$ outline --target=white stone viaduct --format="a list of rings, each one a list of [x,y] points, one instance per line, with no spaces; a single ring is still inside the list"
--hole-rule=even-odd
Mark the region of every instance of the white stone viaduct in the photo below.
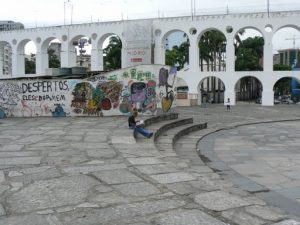
[[[181,17],[148,19],[143,21],[151,21],[152,27],[152,35],[151,39],[154,46],[154,64],[165,64],[165,40],[168,35],[175,31],[182,31],[186,33],[190,41],[189,58],[188,70],[178,72],[179,76],[187,82],[190,92],[200,94],[200,84],[203,79],[207,77],[214,76],[222,80],[225,86],[225,95],[224,99],[231,98],[231,104],[235,104],[235,85],[242,77],[251,76],[257,78],[261,83],[263,88],[262,93],[262,105],[273,105],[274,97],[273,87],[278,80],[284,77],[292,77],[300,80],[300,72],[294,71],[273,71],[273,49],[272,40],[275,33],[282,28],[287,27],[291,27],[300,31],[300,11],[290,11],[288,12],[260,13],[242,14],[213,15],[190,17]],[[55,39],[59,39],[61,43],[61,67],[68,67],[75,66],[76,53],[73,45],[73,41],[81,37],[89,36],[92,42],[91,61],[91,70],[103,70],[103,56],[102,48],[104,40],[112,34],[118,35],[125,50],[124,32],[128,23],[134,23],[135,21],[128,21],[105,22],[38,28],[0,32],[0,68],[2,68],[3,58],[3,44],[9,44],[12,48],[12,75],[8,78],[26,77],[24,69],[24,47],[29,41],[33,41],[37,47],[36,62],[36,74],[31,76],[39,76],[45,74],[45,69],[48,68],[48,58],[47,49],[51,41]],[[263,71],[259,71],[239,72],[235,71],[235,58],[234,41],[235,37],[240,30],[250,28],[260,31],[264,39]],[[202,34],[213,29],[222,32],[225,36],[227,41],[226,52],[226,72],[201,72],[199,64],[199,52],[198,43]],[[124,50],[122,50],[122,67],[126,67],[129,65],[124,65],[126,55]],[[0,79],[8,79],[2,73],[2,69],[0,69]],[[232,27],[232,32],[228,32],[228,27]]]

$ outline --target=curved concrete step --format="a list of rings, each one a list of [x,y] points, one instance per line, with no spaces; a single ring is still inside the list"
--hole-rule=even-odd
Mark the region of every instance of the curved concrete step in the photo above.
[[[161,121],[153,123],[147,126],[145,126],[146,129],[154,133],[153,137],[153,141],[155,142],[157,138],[167,131],[174,128],[188,124],[192,124],[193,123],[193,119],[191,118],[186,118],[182,119],[175,119],[171,121]],[[136,135],[135,133],[136,140],[142,139],[141,137],[143,136],[139,135]]]
[[[189,134],[196,131],[206,129],[207,127],[207,123],[201,123],[197,124],[188,124],[181,126],[179,126],[169,131],[164,133],[161,137],[158,138],[155,142],[157,149],[162,151],[169,150],[174,150],[174,145],[181,137]],[[194,145],[196,147],[197,142],[195,142]]]
[[[178,113],[169,113],[167,114],[161,114],[153,117],[147,118],[141,118],[144,120],[144,124],[141,126],[145,128],[146,127],[153,126],[155,124],[162,123],[160,122],[174,120],[178,119]],[[133,132],[133,135],[136,139],[137,137],[137,133]]]

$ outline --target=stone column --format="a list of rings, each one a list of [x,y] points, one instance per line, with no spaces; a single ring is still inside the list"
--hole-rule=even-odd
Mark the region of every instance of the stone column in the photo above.
[[[229,72],[234,72],[235,70],[235,55],[234,50],[233,39],[231,43],[231,41],[229,42],[228,40],[226,47],[226,71]]]
[[[198,90],[197,103],[199,106],[202,105],[202,100],[201,102],[202,98],[201,90]]]
[[[192,71],[198,71],[199,67],[199,49],[197,43],[194,43],[194,42],[190,44],[189,51],[189,66]]]
[[[4,62],[4,51],[3,46],[0,45],[0,77],[4,76],[3,75],[4,65],[3,60]]]
[[[262,105],[265,106],[273,106],[274,104],[274,91],[272,90],[263,90],[262,95]]]
[[[25,76],[25,55],[24,48],[21,48],[23,49],[19,51],[16,49],[17,50],[13,50],[13,54],[12,59],[13,69],[15,69],[15,72],[13,72],[13,75],[20,76]]]
[[[226,70],[227,72],[231,72],[235,71],[235,51],[233,43],[234,43],[234,38],[231,34],[230,36],[227,36],[226,54]]]
[[[39,75],[45,75],[46,73],[46,68],[50,67],[49,66],[49,62],[48,61],[49,59],[47,51],[48,50],[44,50],[40,47],[42,46],[37,46],[36,61],[36,74]]]
[[[68,41],[63,41],[61,47],[61,67],[69,67],[76,66],[76,54],[75,47],[69,44]]]
[[[36,55],[36,74],[38,75],[42,75],[42,60],[43,62],[42,58],[42,54],[40,50],[37,50]]]
[[[264,40],[265,44],[264,45],[263,65],[263,70],[266,71],[273,71],[273,51],[272,38],[272,34],[270,33],[266,33]]]
[[[160,64],[165,65],[165,49],[163,45],[161,44],[159,40],[157,40],[155,41],[154,56],[154,63],[156,64]]]
[[[125,68],[129,66],[128,63],[127,49],[126,48],[128,47],[122,46],[121,55],[121,68]]]
[[[96,48],[92,48],[91,53],[91,70],[94,71],[102,71],[103,69],[103,50],[101,49]]]

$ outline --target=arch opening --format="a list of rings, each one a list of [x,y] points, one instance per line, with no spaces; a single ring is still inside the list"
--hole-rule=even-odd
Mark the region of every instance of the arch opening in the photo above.
[[[36,56],[37,50],[36,46],[34,42],[30,40],[23,40],[19,45],[17,50],[18,58],[18,63],[24,62],[24,66],[21,65],[17,67],[20,69],[19,73],[22,74],[36,74]]]
[[[201,96],[201,105],[202,103],[205,107],[207,103],[213,103],[211,104],[218,103],[224,103],[224,99],[225,87],[224,82],[219,78],[215,76],[208,76],[210,77],[206,77],[200,81],[199,86],[199,88]]]
[[[262,83],[255,77],[251,76],[247,76],[238,80],[235,86],[236,100],[237,104],[240,103],[245,102],[250,104],[255,102],[256,103],[261,104],[262,93],[263,89]]]
[[[201,71],[226,71],[226,45],[227,43],[225,35],[220,31],[215,29],[212,29],[207,31],[202,34],[198,43],[199,51],[199,59],[200,67]]]
[[[272,40],[273,48],[273,69],[277,71],[280,70],[289,71],[294,69],[295,68],[300,68],[300,31],[296,29],[292,26],[286,26],[277,30],[274,35]]]
[[[188,65],[189,65],[189,51],[190,43],[189,39],[188,34],[182,31],[176,30],[178,31],[171,31],[167,34],[165,36],[163,40],[164,40],[165,55],[165,64],[170,66],[174,66],[177,67],[178,72],[179,71],[183,69]]]
[[[55,38],[50,38],[50,39],[46,41],[45,46],[42,50],[43,53],[47,54],[48,59],[47,60],[47,64],[46,68],[60,68],[61,66],[61,42],[59,39]]]
[[[274,95],[274,104],[291,104],[296,103],[300,101],[300,84],[299,79],[298,79],[294,77],[282,77],[275,83],[273,87]]]
[[[75,37],[70,41],[70,46],[69,46],[72,51],[73,48],[71,59],[71,66],[77,66],[86,68],[86,70],[90,70],[91,68],[91,48],[92,50],[91,38],[87,36],[83,35],[79,35]]]
[[[108,34],[103,37],[100,41],[100,45],[103,50],[103,57],[102,55],[103,61],[103,68],[105,71],[109,71],[119,69],[122,67],[122,43],[121,39],[118,35],[114,34]]]
[[[234,41],[235,53],[235,71],[262,71],[263,69],[264,46],[264,39],[262,33],[255,29],[251,28],[245,28],[247,29],[242,29],[238,32],[236,33]]]

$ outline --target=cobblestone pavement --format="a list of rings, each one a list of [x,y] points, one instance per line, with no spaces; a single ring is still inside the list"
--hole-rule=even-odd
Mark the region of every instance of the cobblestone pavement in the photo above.
[[[261,130],[252,124],[249,131],[263,136],[266,131],[271,132],[264,137],[253,136],[254,140],[249,140],[243,136],[243,128],[247,132],[247,127],[241,127],[236,130],[233,126],[249,123],[288,119],[300,119],[300,108],[296,106],[287,106],[263,107],[255,105],[234,106],[231,112],[226,112],[225,107],[216,105],[206,108],[194,107],[178,108],[181,117],[193,117],[195,122],[208,122],[208,129],[193,133],[180,139],[174,148],[156,148],[152,139],[134,139],[131,131],[127,129],[126,117],[78,118],[17,118],[0,120],[0,225],[97,225],[101,224],[114,225],[154,225],[223,225],[227,224],[236,225],[250,224],[299,225],[299,218],[266,202],[264,197],[249,191],[244,190],[212,168],[222,164],[215,163],[209,167],[201,161],[195,150],[199,138],[220,128],[233,128],[217,137],[213,137],[209,143],[205,144],[205,136],[202,144],[208,152],[214,140],[214,152],[216,157],[222,158],[223,166],[228,164],[230,157],[217,149],[220,140],[237,135],[232,143],[238,144],[232,148],[238,152],[230,159],[236,163],[230,164],[231,169],[241,173],[245,178],[250,174],[242,173],[242,166],[248,163],[247,158],[239,158],[243,153],[243,148],[238,148],[239,142],[241,147],[252,141],[258,149],[260,141],[280,144],[280,146],[268,145],[278,149],[284,147],[282,142],[278,142],[277,137],[284,139],[284,143],[290,146],[298,144],[297,137],[293,131],[298,129],[296,123],[285,123],[264,125],[257,125]],[[286,172],[282,163],[276,170],[288,173],[284,175],[290,181],[298,179],[297,171],[292,171],[299,162],[299,153],[296,148],[287,148],[290,155],[283,157],[295,163]],[[269,184],[270,177],[264,176],[259,179],[253,180],[273,190],[287,190],[298,185],[284,187],[279,183]],[[275,158],[277,153],[273,148],[270,168],[275,168],[282,154],[277,155],[277,162]],[[253,158],[253,163],[268,158],[262,154],[261,158]],[[168,139],[161,138],[157,141],[168,143]],[[282,174],[278,173],[275,180],[279,182]],[[297,190],[291,196],[297,200]],[[276,127],[276,132],[272,133],[272,126]],[[154,130],[158,124],[148,128]],[[282,134],[277,130],[283,129]]]
[[[290,199],[300,202],[300,121],[295,121],[291,122],[287,122],[267,124],[253,125],[238,128],[228,131],[222,131],[209,137],[210,139],[214,138],[214,142],[213,149],[221,161],[225,162],[228,166],[242,175],[263,186],[270,190],[277,192]]]

